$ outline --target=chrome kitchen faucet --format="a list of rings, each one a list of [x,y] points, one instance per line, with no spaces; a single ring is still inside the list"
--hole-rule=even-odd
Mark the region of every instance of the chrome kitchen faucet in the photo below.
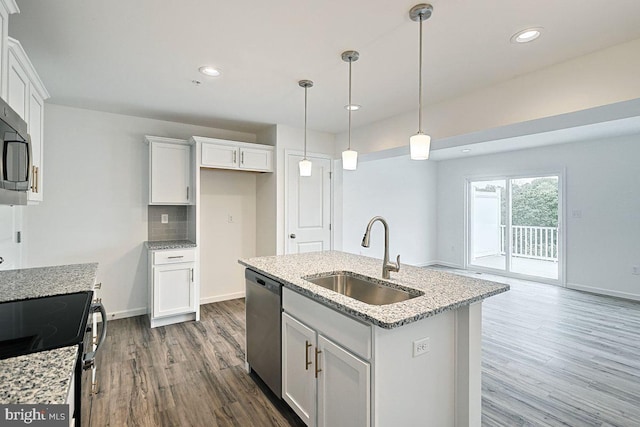
[[[382,277],[389,280],[391,271],[398,272],[400,268],[400,255],[397,256],[397,263],[389,263],[389,228],[388,224],[384,218],[380,216],[374,216],[369,222],[366,229],[361,245],[367,248],[370,246],[370,237],[371,229],[375,221],[379,221],[383,224],[385,232],[384,257],[383,262]]]

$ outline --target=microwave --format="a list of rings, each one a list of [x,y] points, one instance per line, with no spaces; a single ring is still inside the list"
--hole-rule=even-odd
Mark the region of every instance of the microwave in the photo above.
[[[4,100],[0,99],[0,205],[27,205],[27,192],[30,188],[32,165],[32,152],[30,138],[27,132],[27,124]]]

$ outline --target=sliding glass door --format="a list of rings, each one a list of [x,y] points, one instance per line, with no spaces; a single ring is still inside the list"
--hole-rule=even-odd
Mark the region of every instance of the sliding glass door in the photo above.
[[[490,180],[469,181],[469,190],[468,211],[469,223],[467,236],[468,250],[468,265],[477,268],[504,272],[510,275],[532,277],[554,282],[560,280],[560,271],[561,241],[559,232],[560,205],[560,175],[544,175],[546,176],[506,177]]]

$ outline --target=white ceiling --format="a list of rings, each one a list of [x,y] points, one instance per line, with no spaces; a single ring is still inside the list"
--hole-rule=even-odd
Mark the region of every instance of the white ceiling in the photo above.
[[[418,24],[409,19],[408,10],[418,2],[403,0],[321,0],[222,1],[186,0],[85,1],[81,0],[31,1],[17,0],[22,13],[10,17],[9,34],[22,42],[52,97],[49,102],[112,112],[253,132],[268,124],[280,123],[298,127],[303,125],[303,90],[296,84],[299,79],[312,79],[316,84],[309,92],[309,128],[336,133],[347,130],[347,65],[339,58],[342,51],[356,48],[362,56],[353,66],[353,100],[364,107],[353,115],[356,127],[417,108],[417,74]],[[604,3],[591,0],[547,0],[525,1],[503,0],[433,0],[434,16],[425,23],[425,102],[431,103],[452,97],[600,49],[640,37],[640,0],[614,0]],[[513,45],[508,39],[517,31],[531,26],[544,27],[544,33],[536,43]],[[200,75],[196,68],[207,63],[219,66],[225,74],[217,80]],[[194,78],[203,82],[198,87],[192,83]]]

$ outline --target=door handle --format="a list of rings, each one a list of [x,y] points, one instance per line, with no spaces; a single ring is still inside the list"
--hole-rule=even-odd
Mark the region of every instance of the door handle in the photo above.
[[[288,236],[292,239],[295,239],[296,237],[296,235],[292,233],[293,234],[291,234]]]
[[[305,370],[308,370],[310,365],[313,363],[309,360],[309,348],[312,347],[312,344],[307,341],[305,341],[306,345],[305,352]]]
[[[319,368],[318,360],[319,358],[318,356],[323,352],[317,348],[315,350],[315,378],[319,378],[318,377],[319,372],[322,372],[322,369]]]

